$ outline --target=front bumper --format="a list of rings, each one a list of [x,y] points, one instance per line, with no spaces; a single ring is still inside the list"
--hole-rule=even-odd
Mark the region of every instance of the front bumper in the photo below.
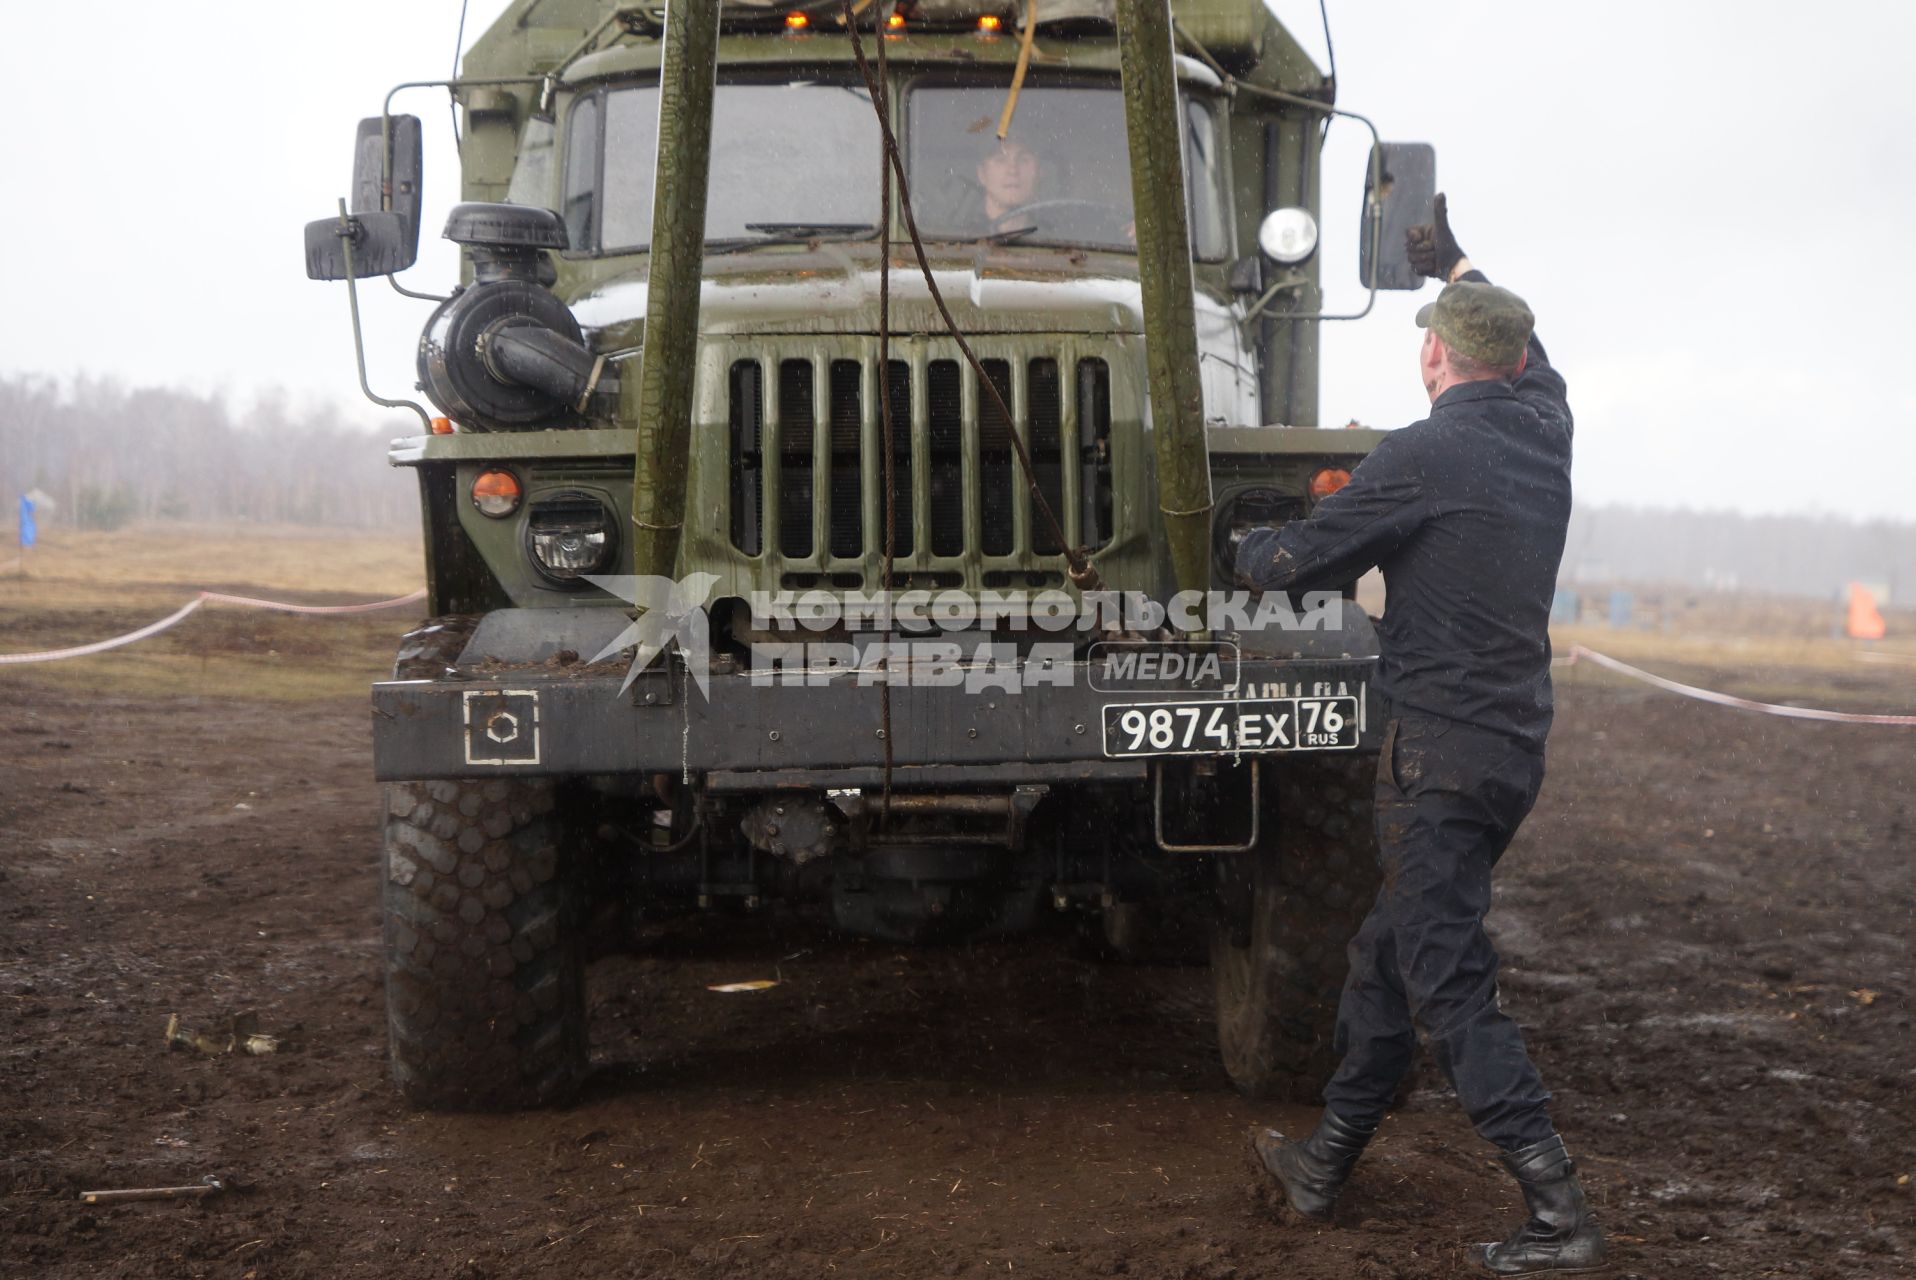
[[[644,673],[622,694],[622,675],[571,675],[545,667],[472,679],[379,682],[373,689],[375,772],[380,781],[518,775],[706,774],[715,786],[862,786],[876,779],[888,764],[880,688],[853,675],[804,684],[756,683],[748,671],[713,672],[703,695],[677,665]],[[982,785],[1017,781],[1117,780],[1146,777],[1152,756],[1115,756],[1106,749],[1105,707],[1158,702],[1229,704],[1247,699],[1347,697],[1354,698],[1358,732],[1344,752],[1376,753],[1385,721],[1372,659],[1276,659],[1245,656],[1233,692],[1096,689],[1088,661],[1018,692],[973,692],[961,686],[899,685],[890,693],[890,763],[900,784]]]

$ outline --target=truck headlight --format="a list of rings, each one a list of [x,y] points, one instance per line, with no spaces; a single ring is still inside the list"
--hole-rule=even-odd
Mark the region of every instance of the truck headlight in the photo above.
[[[584,493],[564,493],[536,501],[529,511],[526,536],[531,559],[540,573],[550,579],[569,584],[603,571],[611,564],[616,547],[616,529],[612,512],[600,498]]]

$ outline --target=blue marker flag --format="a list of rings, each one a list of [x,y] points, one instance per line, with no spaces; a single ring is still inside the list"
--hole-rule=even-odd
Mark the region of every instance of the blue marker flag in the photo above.
[[[37,528],[35,518],[35,505],[32,499],[23,495],[20,499],[19,530],[19,545],[24,548],[33,546],[37,539]]]

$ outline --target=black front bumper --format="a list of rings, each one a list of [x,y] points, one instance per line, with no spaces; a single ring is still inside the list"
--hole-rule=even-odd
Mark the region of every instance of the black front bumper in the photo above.
[[[522,774],[576,776],[664,772],[708,774],[726,784],[865,786],[887,763],[880,688],[849,675],[814,684],[755,683],[749,672],[713,672],[704,695],[678,665],[642,674],[623,694],[618,674],[572,676],[548,668],[470,679],[384,682],[374,686],[375,772],[381,781]],[[1357,730],[1353,752],[1376,752],[1386,716],[1374,687],[1374,659],[1269,659],[1244,657],[1234,692],[1113,691],[1094,688],[1087,663],[1076,663],[1066,677],[1015,692],[973,692],[961,686],[901,685],[890,690],[891,764],[911,778],[951,784],[1144,777],[1153,756],[1114,757],[1106,752],[1104,708],[1113,704],[1217,702],[1291,697],[1350,696],[1356,700]]]

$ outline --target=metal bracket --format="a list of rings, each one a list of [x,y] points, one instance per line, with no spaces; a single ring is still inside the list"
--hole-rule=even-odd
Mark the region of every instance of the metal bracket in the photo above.
[[[375,394],[370,387],[366,367],[353,249],[353,244],[358,232],[358,226],[348,212],[345,198],[338,201],[339,221],[338,236],[340,240],[346,269],[350,314],[359,382],[362,392],[368,400],[383,407],[410,409],[418,416],[427,433],[431,434],[431,417],[422,406],[413,401],[386,399]]]
[[[663,668],[658,670],[648,669],[635,676],[626,696],[630,704],[636,707],[668,707],[676,705],[680,700],[680,677],[683,670],[682,665],[672,663],[669,652]]]
[[[1024,846],[1026,825],[1030,814],[1050,790],[1049,786],[1040,784],[1024,784],[1016,787],[1011,795],[1008,807],[1007,838],[1008,847],[1014,850],[1022,850]]]
[[[1154,837],[1159,850],[1171,853],[1234,853],[1251,851],[1259,843],[1261,822],[1261,762],[1254,758],[1249,761],[1251,771],[1251,828],[1247,841],[1242,844],[1171,844],[1165,840],[1163,816],[1163,782],[1164,767],[1161,762],[1153,771],[1154,787],[1153,793]]]

